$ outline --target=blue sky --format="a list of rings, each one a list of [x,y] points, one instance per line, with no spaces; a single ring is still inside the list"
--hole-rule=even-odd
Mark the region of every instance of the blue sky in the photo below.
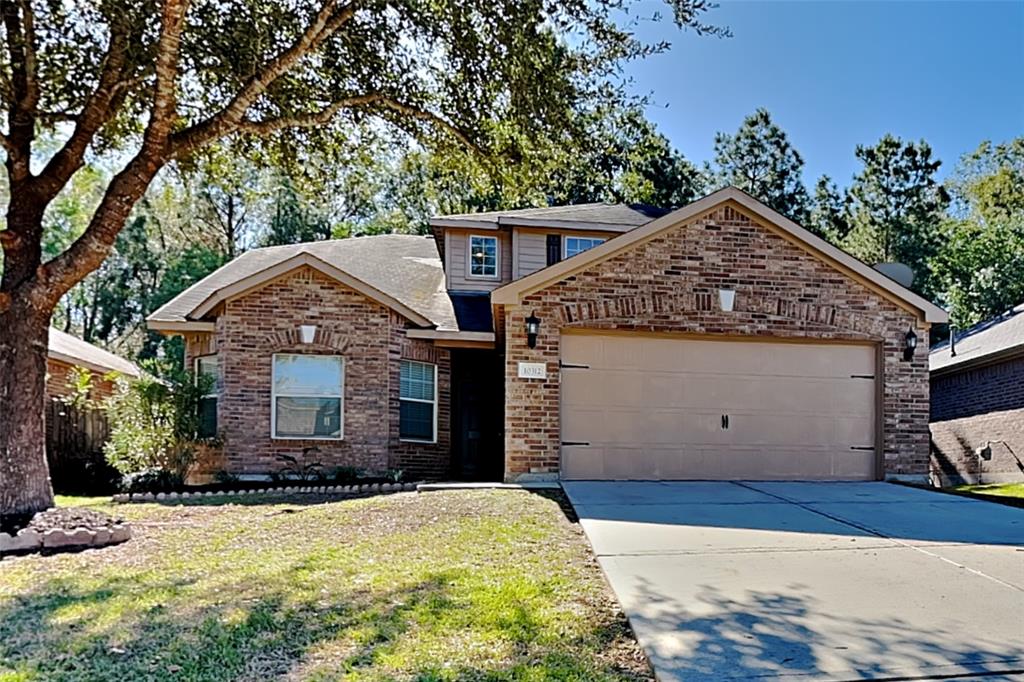
[[[975,148],[984,138],[1000,141],[1024,134],[1024,0],[979,1],[917,0],[896,1],[794,0],[719,0],[721,6],[708,15],[709,22],[730,26],[735,36],[723,40],[680,31],[668,21],[641,21],[636,30],[644,40],[672,42],[671,51],[628,66],[636,92],[653,98],[647,114],[688,158],[699,163],[712,157],[715,131],[735,131],[744,117],[759,106],[767,107],[805,159],[805,179],[810,186],[824,172],[845,186],[858,167],[853,154],[855,144],[872,144],[887,131],[905,138],[926,139],[943,162],[942,175],[948,173],[962,154]],[[637,7],[634,17],[665,9],[666,5],[652,0]]]

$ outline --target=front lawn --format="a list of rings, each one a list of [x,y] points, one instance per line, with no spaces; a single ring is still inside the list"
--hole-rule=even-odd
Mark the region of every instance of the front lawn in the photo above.
[[[248,497],[217,504],[99,506],[133,523],[136,537],[127,544],[73,554],[11,558],[0,561],[0,681],[57,680],[393,680],[651,680],[650,672],[577,526],[567,520],[554,499],[522,491],[490,490],[399,494],[337,502],[293,498],[258,504]]]
[[[1024,483],[1003,483],[1001,484],[987,484],[963,485],[954,487],[953,489],[960,492],[984,496],[992,496],[1016,498],[1024,499]]]

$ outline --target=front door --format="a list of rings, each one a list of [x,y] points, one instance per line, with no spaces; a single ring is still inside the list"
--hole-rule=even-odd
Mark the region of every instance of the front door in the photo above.
[[[501,481],[504,472],[503,437],[501,426],[501,407],[503,403],[503,379],[501,358],[495,351],[471,350],[452,350],[453,426],[453,475],[460,480],[475,481]]]

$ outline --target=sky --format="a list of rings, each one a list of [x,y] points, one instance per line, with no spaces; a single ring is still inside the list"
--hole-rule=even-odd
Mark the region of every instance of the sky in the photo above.
[[[744,117],[759,107],[767,108],[805,160],[805,180],[810,187],[825,172],[845,187],[859,167],[853,152],[857,144],[874,144],[885,132],[916,140],[924,137],[942,162],[941,177],[950,172],[961,155],[972,150],[983,140],[1004,141],[1024,134],[1024,0],[719,0],[719,8],[704,16],[708,23],[729,26],[734,37],[722,39],[679,30],[667,18],[659,22],[640,20],[635,30],[645,41],[671,41],[671,50],[628,66],[634,92],[652,98],[646,114],[690,161],[701,162],[713,156],[713,138],[716,131],[735,132]],[[664,3],[646,0],[631,13],[635,17],[666,9]]]

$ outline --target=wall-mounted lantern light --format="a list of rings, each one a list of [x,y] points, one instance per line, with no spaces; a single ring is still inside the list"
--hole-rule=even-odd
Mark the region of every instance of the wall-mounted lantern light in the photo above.
[[[304,344],[310,344],[314,341],[317,325],[301,325],[300,330],[301,342]]]
[[[536,343],[539,332],[541,319],[537,318],[534,310],[525,321],[525,328],[527,339],[528,347],[532,349],[536,347]]]
[[[731,289],[719,289],[718,294],[719,292],[720,307],[722,311],[727,312],[733,311],[736,291]]]
[[[907,332],[904,339],[904,360],[908,361],[912,359],[917,346],[918,338],[914,332],[912,327]]]

